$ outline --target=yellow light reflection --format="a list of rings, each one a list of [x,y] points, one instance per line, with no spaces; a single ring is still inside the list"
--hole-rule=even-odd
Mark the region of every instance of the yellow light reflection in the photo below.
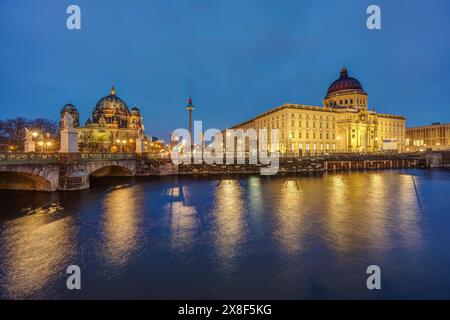
[[[402,200],[398,202],[399,209],[398,222],[398,226],[403,232],[403,236],[400,240],[404,246],[415,247],[422,247],[422,237],[420,231],[421,222],[418,213],[422,211],[421,207],[420,180],[411,175],[399,175],[401,187],[398,191],[398,198]]]
[[[253,176],[248,178],[248,188],[249,214],[251,214],[254,218],[258,218],[261,216],[257,214],[263,209],[263,199],[262,190],[261,179],[262,178]]]
[[[330,242],[338,252],[353,253],[357,250],[370,249],[373,254],[382,254],[394,246],[402,245],[399,241],[409,241],[403,244],[408,248],[418,245],[420,237],[420,230],[417,221],[417,212],[419,212],[412,183],[411,176],[405,176],[400,178],[395,174],[369,172],[371,173],[345,175],[341,174],[328,177],[329,189],[327,203],[329,216],[326,222],[326,228]],[[393,238],[400,234],[400,239]]]
[[[216,188],[215,193],[215,201],[216,207],[214,211],[216,224],[216,245],[217,253],[221,262],[221,267],[228,269],[233,269],[235,266],[235,258],[239,253],[240,247],[246,235],[243,220],[245,212],[242,197],[242,190],[237,180],[222,180]]]
[[[62,210],[57,202],[46,208],[39,208],[29,212],[26,216],[12,220],[5,228],[1,238],[6,242],[2,244],[4,251],[0,253],[0,258],[8,263],[2,273],[1,285],[6,293],[5,298],[21,298],[32,297],[47,286],[49,291],[55,285],[51,282],[58,279],[65,271],[68,265],[73,264],[72,256],[75,252],[76,243],[74,237],[73,216],[68,216],[55,219],[54,214]]]
[[[290,180],[283,183],[282,187],[278,189],[280,196],[276,198],[280,200],[276,206],[277,210],[275,212],[277,221],[277,225],[274,231],[275,238],[279,243],[284,253],[288,256],[299,251],[302,247],[301,242],[304,231],[305,224],[304,226],[303,194],[300,180]]]
[[[104,200],[105,214],[103,229],[104,229],[104,244],[102,252],[105,259],[111,264],[115,266],[121,266],[127,263],[131,256],[140,248],[142,233],[141,226],[143,210],[142,208],[143,196],[142,186],[136,186],[117,189],[110,192]]]
[[[197,230],[197,218],[198,214],[195,207],[188,206],[182,201],[172,201],[167,204],[166,209],[168,211],[171,218],[171,226],[172,230],[171,235],[172,247],[178,251],[185,251],[192,247],[194,240],[195,233]],[[188,187],[174,187],[168,189],[168,194],[174,198],[179,198],[182,194],[183,198],[189,193],[184,190]]]

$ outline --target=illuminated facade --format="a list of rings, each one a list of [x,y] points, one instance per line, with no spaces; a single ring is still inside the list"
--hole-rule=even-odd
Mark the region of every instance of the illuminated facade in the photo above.
[[[406,128],[406,151],[414,152],[415,151],[426,151],[426,149],[439,150],[446,150],[450,149],[450,123],[444,124],[439,123],[435,123],[428,126],[422,126],[410,128]]]
[[[144,133],[144,128],[140,111],[137,107],[133,107],[130,111],[124,101],[116,95],[115,87],[113,85],[109,95],[102,98],[97,102],[93,110],[92,116],[87,119],[84,127],[80,127],[79,114],[75,106],[69,103],[62,108],[60,118],[63,119],[65,113],[70,113],[74,119],[74,126],[78,131],[78,136],[79,148],[81,152],[135,152],[136,148],[136,138]],[[61,119],[60,127],[64,127]]]
[[[282,153],[305,154],[316,154],[344,152],[370,153],[379,152],[404,152],[406,119],[402,116],[378,113],[374,110],[368,110],[368,96],[358,80],[349,76],[346,68],[342,68],[338,79],[331,84],[323,101],[323,106],[312,106],[296,104],[286,104],[270,110],[250,120],[235,126],[231,129],[267,129],[269,134],[268,149],[273,151],[277,149]],[[278,146],[270,142],[271,129],[279,129],[279,142]]]

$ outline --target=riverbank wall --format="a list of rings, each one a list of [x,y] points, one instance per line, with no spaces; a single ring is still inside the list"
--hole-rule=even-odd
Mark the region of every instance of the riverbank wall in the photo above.
[[[396,169],[417,168],[420,159],[413,157],[401,157],[397,156],[393,157],[360,157],[356,156],[352,157],[348,157],[284,158],[279,158],[279,165],[278,174],[284,173],[305,174],[322,174],[326,172],[333,172],[359,170],[375,170]],[[170,159],[141,159],[137,161],[136,170],[136,176],[153,176],[176,175],[204,175],[227,174],[259,174],[262,168],[269,166],[260,164],[250,164],[247,159],[245,164],[186,164],[174,165]]]

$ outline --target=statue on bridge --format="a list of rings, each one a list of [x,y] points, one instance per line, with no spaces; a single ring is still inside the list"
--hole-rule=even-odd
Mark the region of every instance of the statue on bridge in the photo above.
[[[144,139],[144,131],[143,129],[139,129],[138,131],[138,135],[135,141],[136,143],[136,147],[135,149],[136,153],[141,154],[145,152]]]
[[[63,117],[63,125],[64,129],[71,130],[73,130],[74,126],[74,119],[72,115],[68,112],[66,112]]]
[[[31,129],[27,128],[25,128],[25,130],[24,151],[27,153],[31,152],[35,152],[35,142],[33,139],[33,133]]]
[[[74,126],[74,117],[69,112],[65,112],[63,116],[62,123],[63,126],[60,131],[60,153],[79,153],[78,142],[78,133]]]

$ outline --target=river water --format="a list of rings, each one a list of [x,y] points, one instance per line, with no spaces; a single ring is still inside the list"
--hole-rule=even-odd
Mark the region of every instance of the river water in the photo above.
[[[322,177],[277,176],[201,177],[107,178],[92,181],[92,189],[79,192],[40,193],[0,191],[0,298],[110,298],[245,299],[414,298],[450,298],[450,171],[401,170],[392,171],[329,174]],[[69,291],[66,287],[66,268],[73,264],[80,266],[82,289]],[[366,285],[368,265],[378,265],[381,269],[381,290],[368,290]]]

